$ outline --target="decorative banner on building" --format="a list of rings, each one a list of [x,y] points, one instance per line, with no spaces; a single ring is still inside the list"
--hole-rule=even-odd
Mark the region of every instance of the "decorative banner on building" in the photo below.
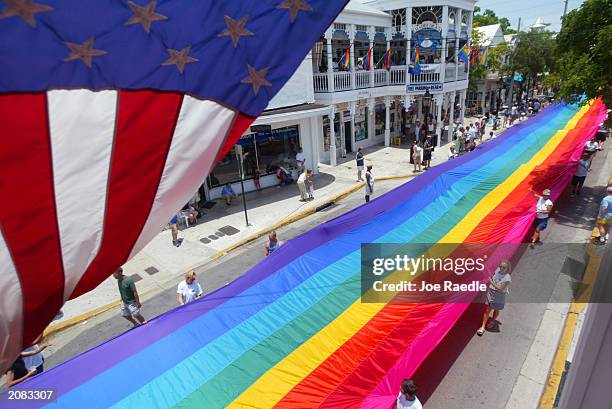
[[[409,94],[414,94],[414,93],[418,94],[426,92],[428,90],[431,92],[441,92],[443,89],[443,85],[440,83],[435,83],[433,84],[408,84],[406,87],[406,93]]]

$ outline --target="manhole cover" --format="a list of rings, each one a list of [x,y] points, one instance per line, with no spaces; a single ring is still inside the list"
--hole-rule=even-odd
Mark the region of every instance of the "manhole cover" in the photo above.
[[[203,238],[201,238],[200,241],[201,242],[205,244],[211,243],[211,240],[205,237]]]
[[[132,276],[131,274],[131,277],[134,282],[137,282],[143,279],[142,278],[141,276],[137,274],[133,274]]]
[[[225,226],[223,227],[218,229],[218,230],[227,235],[230,236],[240,232],[240,230],[234,227],[230,226]]]
[[[209,235],[208,238],[212,240],[216,240],[219,238],[215,235]]]
[[[150,267],[149,267],[144,270],[147,274],[152,275],[153,275],[159,272],[159,270],[152,266]]]

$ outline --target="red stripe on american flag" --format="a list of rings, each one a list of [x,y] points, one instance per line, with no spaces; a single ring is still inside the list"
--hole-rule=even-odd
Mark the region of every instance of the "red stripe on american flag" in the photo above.
[[[0,221],[5,239],[12,256],[21,284],[23,295],[23,323],[23,346],[27,345],[37,337],[60,309],[63,303],[64,274],[56,212],[46,92],[31,94],[0,94],[0,133],[2,140],[0,147],[0,162],[3,168],[0,177]]]
[[[223,159],[226,155],[234,146],[255,119],[251,117],[245,115],[241,113],[238,113],[235,119],[231,129],[219,154],[216,160],[218,162]]]
[[[126,261],[149,215],[159,184],[171,143],[184,95],[177,93],[149,91],[123,91],[119,93],[115,142],[110,170],[103,238],[99,252],[79,282],[71,297],[71,299],[93,289]]]

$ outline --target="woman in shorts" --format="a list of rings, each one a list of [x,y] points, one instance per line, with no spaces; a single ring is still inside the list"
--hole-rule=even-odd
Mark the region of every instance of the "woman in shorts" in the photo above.
[[[504,309],[506,298],[508,291],[508,286],[511,281],[511,263],[507,260],[503,260],[493,275],[489,280],[489,286],[487,292],[487,300],[484,311],[481,326],[477,331],[477,335],[482,336],[486,329],[491,329],[499,315],[499,312]],[[490,311],[493,310],[493,314],[490,318]]]

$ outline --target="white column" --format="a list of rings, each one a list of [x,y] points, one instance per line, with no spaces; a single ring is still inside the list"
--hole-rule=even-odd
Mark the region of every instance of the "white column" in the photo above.
[[[406,41],[406,84],[410,84],[410,76],[407,71],[407,68],[411,61],[411,48],[412,26],[412,7],[408,7],[405,9],[406,19],[406,31],[405,35]]]
[[[466,97],[466,93],[467,91],[465,89],[460,91],[460,122],[463,126],[465,114]]]
[[[391,137],[390,132],[390,109],[391,101],[389,96],[386,96],[384,101],[385,105],[385,132],[384,137],[385,145],[386,147],[390,146],[390,141]]]
[[[436,146],[441,146],[441,138],[442,126],[441,117],[443,106],[443,102],[444,94],[440,93],[441,94],[434,95],[434,99],[436,106],[436,137],[437,139]]]
[[[389,30],[390,29],[386,29],[385,33],[386,45],[385,52],[387,52],[387,50],[390,50],[390,43],[392,36],[392,35]],[[391,80],[389,71],[386,71],[386,82],[389,86],[390,84],[390,80]],[[383,66],[384,66],[386,62],[386,60],[382,60]]]
[[[333,60],[332,39],[333,31],[328,29],[325,33],[326,44],[327,60],[327,67],[328,89],[329,93],[334,91],[334,81]]]
[[[450,94],[450,103],[449,124],[449,141],[453,140],[452,139],[452,135],[454,130],[454,113],[455,109],[454,108],[456,95],[456,91],[452,91]]]
[[[346,134],[345,136],[344,115],[344,110],[340,110],[339,115],[340,138],[341,142],[340,151],[343,158],[346,157],[346,146],[345,142]]]
[[[350,51],[350,65],[351,85],[352,89],[355,89],[355,65],[354,48],[355,34],[356,32],[355,25],[351,24],[350,27],[349,31]]]
[[[320,162],[320,146],[322,129],[321,116],[314,116],[309,118],[310,126],[310,130],[312,149],[311,168],[314,174],[318,174],[318,166]]]
[[[456,35],[455,42],[455,82],[458,78],[459,66],[458,52],[459,54],[459,42],[461,34],[462,9],[458,9],[456,14],[455,21],[455,31]]]
[[[368,54],[370,51],[372,48],[371,55],[367,56],[370,60],[370,70],[369,75],[370,87],[374,86],[374,68],[375,61],[373,61],[374,57],[373,47],[374,43],[374,38],[376,33],[374,27],[370,26],[368,31],[369,43]]]
[[[356,102],[352,100],[349,104],[350,114],[350,140],[351,152],[355,152],[356,148],[355,147],[355,120],[356,106]]]
[[[367,127],[368,139],[373,142],[375,135],[375,102],[374,98],[369,98],[367,107],[368,109],[367,123]]]
[[[330,134],[329,132],[330,140],[330,166],[336,166],[337,162],[337,156],[336,158],[337,152],[336,142],[335,129],[335,107],[333,104],[330,109],[329,114]]]

